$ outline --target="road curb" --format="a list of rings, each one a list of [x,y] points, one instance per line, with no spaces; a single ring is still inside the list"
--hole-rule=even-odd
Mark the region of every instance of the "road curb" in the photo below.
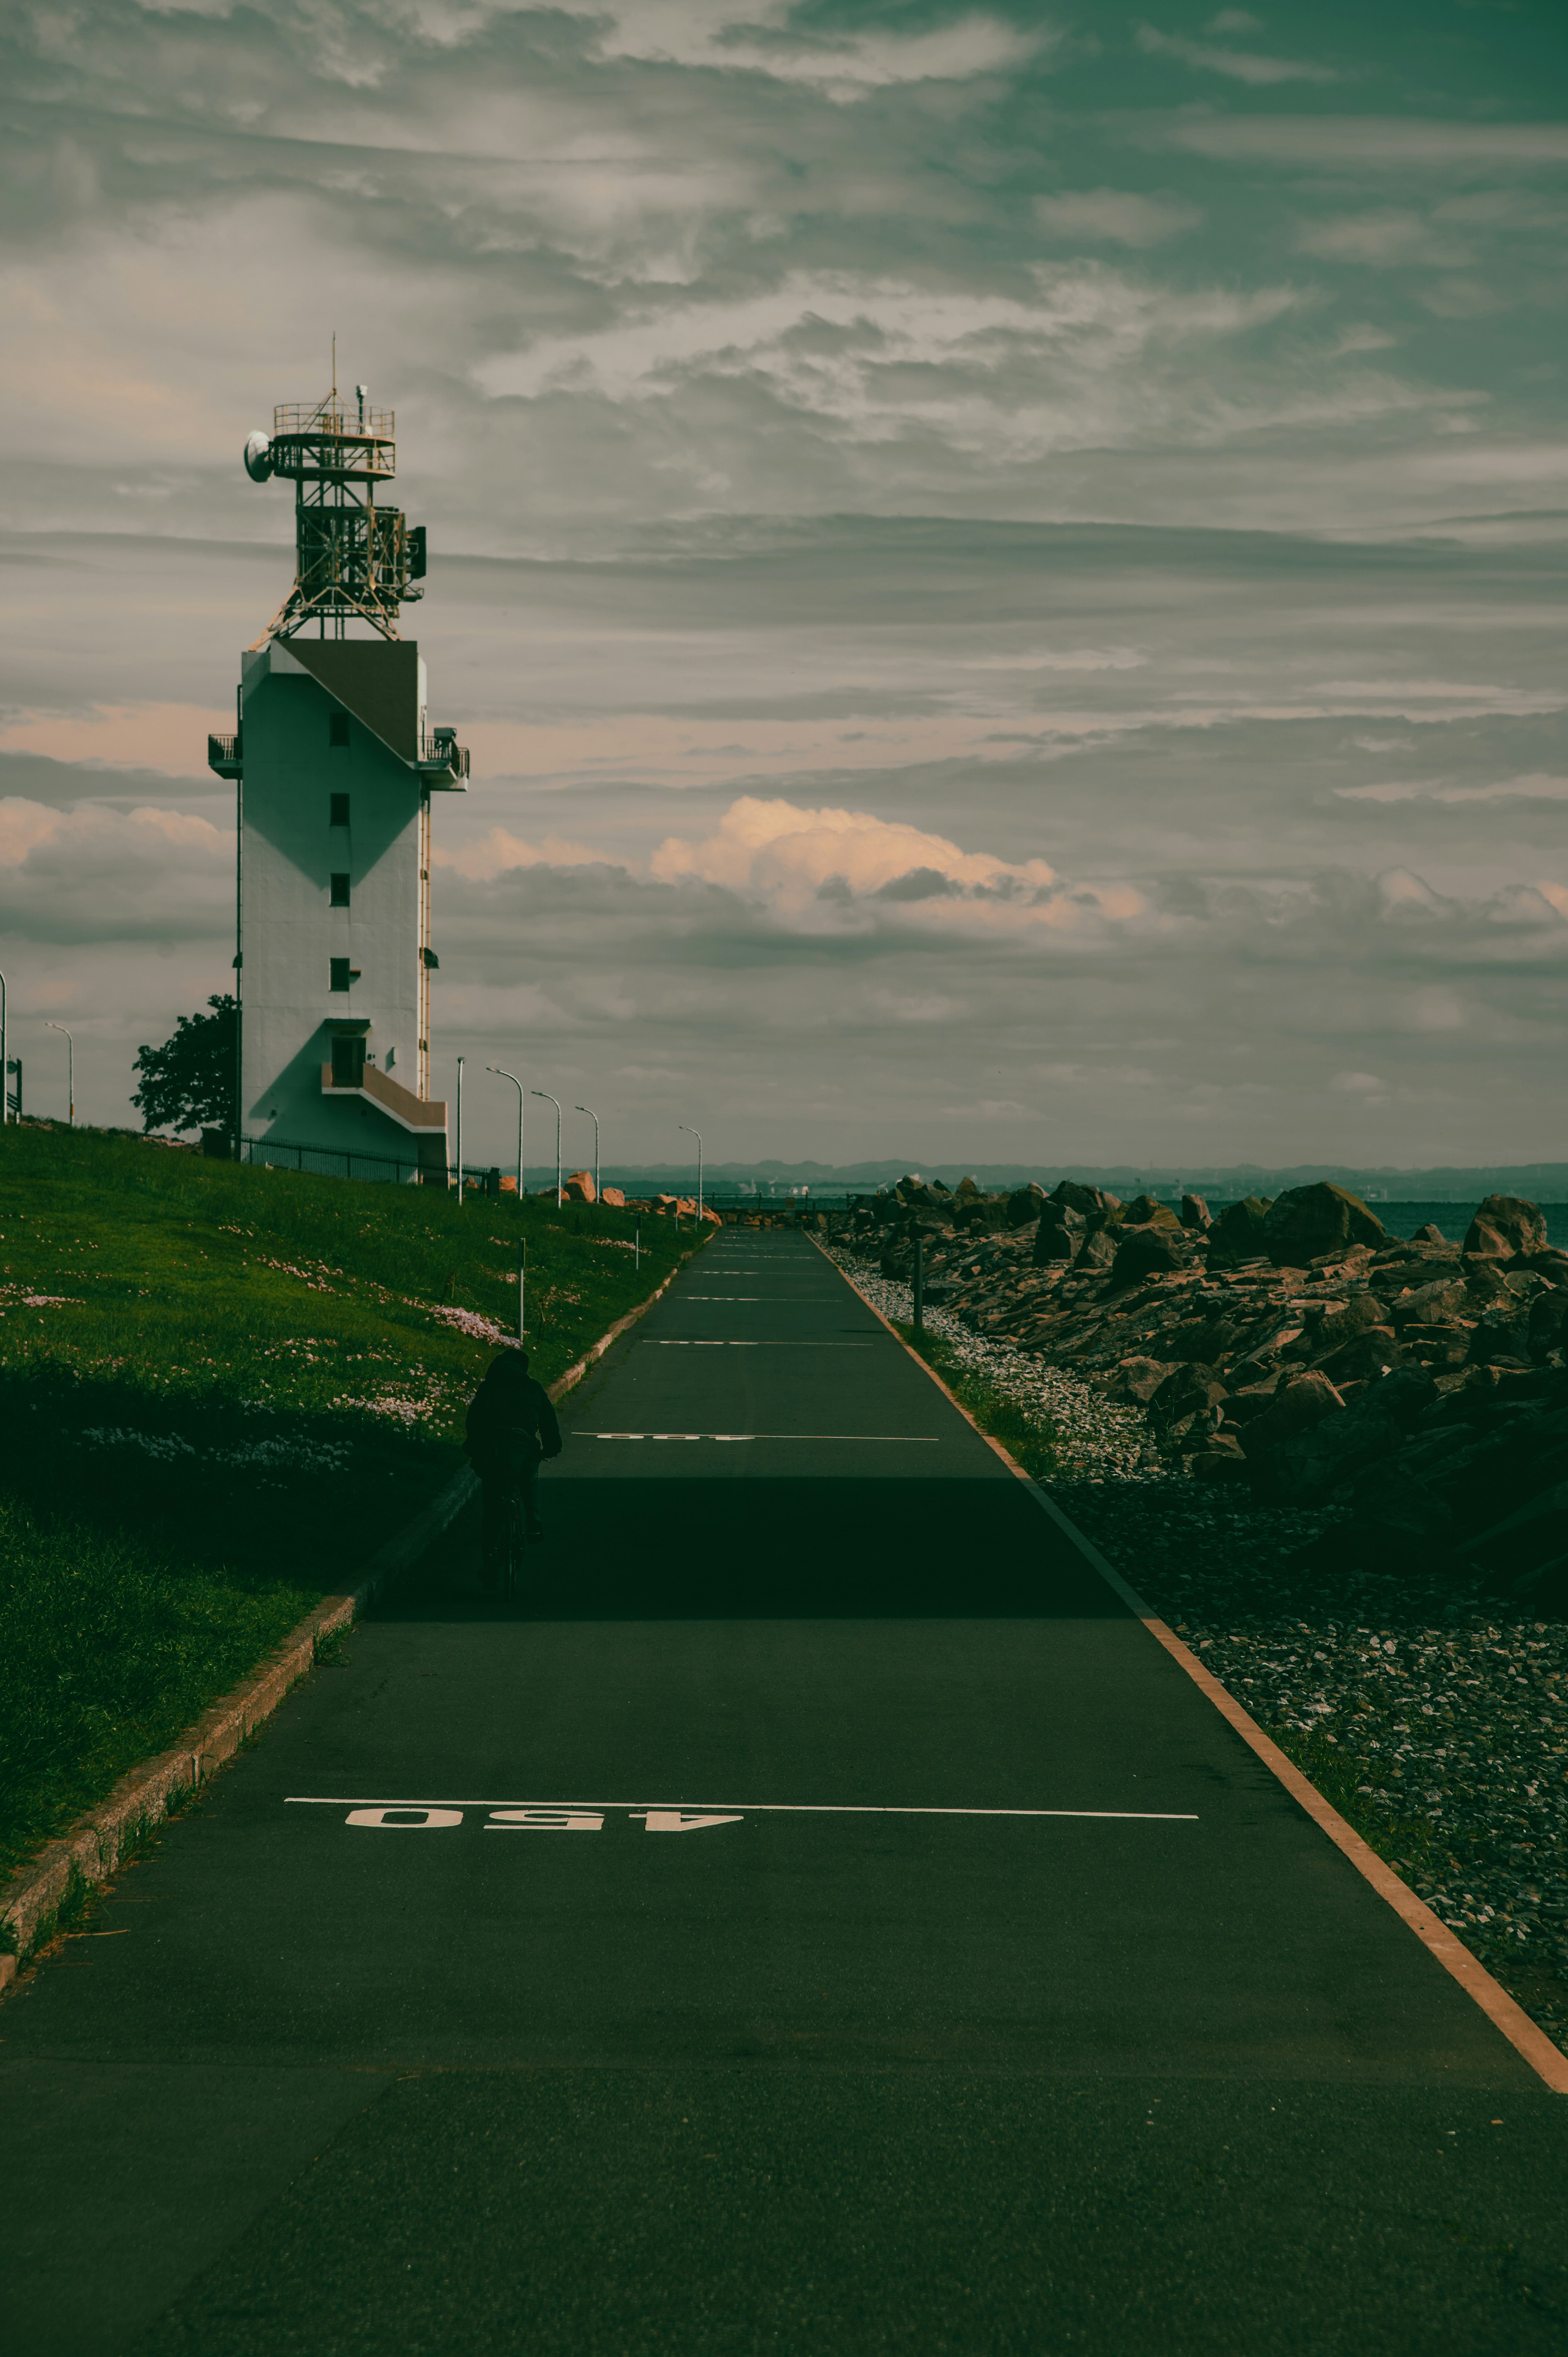
[[[1083,1534],[1048,1493],[993,1436],[986,1433],[929,1362],[905,1339],[820,1243],[817,1247],[886,1329],[1035,1497],[1035,1501],[1328,1838],[1487,2017],[1552,2093],[1568,2094],[1568,2058],[1470,1952],[1333,1806]]]
[[[45,1940],[74,1883],[105,1880],[123,1856],[168,1814],[171,1804],[227,1762],[314,1665],[321,1644],[392,1587],[462,1512],[478,1490],[473,1471],[465,1465],[425,1508],[372,1557],[360,1586],[346,1595],[326,1598],[246,1679],[215,1702],[173,1748],[141,1763],[120,1779],[107,1797],[40,1852],[0,1892],[0,1922],[15,1938],[17,1953],[0,1953],[0,1995],[14,1980],[24,1959]],[[547,1388],[553,1403],[566,1394],[622,1334],[655,1304],[681,1271],[677,1268],[642,1302],[612,1326],[575,1365]]]

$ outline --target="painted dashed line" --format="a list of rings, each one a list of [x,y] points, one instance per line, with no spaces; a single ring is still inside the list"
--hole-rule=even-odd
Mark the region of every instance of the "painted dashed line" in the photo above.
[[[891,1445],[940,1445],[941,1436],[883,1436],[864,1434],[843,1435],[813,1434],[686,1432],[589,1432],[576,1427],[572,1437],[608,1441],[757,1442],[803,1441],[816,1443],[834,1441]]]

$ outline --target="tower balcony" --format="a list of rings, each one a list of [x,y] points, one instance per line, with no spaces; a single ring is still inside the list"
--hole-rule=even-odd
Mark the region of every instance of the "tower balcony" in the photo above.
[[[434,727],[426,730],[422,737],[417,769],[425,786],[430,790],[465,791],[462,781],[470,775],[470,751],[457,743],[456,730],[450,727]]]
[[[231,781],[240,778],[242,772],[242,732],[238,730],[231,736],[208,735],[208,766],[219,775]]]

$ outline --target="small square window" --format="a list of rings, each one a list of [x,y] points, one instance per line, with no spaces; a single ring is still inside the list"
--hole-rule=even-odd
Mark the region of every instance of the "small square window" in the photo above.
[[[330,972],[330,987],[333,992],[347,992],[360,977],[360,969],[353,969],[348,958],[334,958],[329,961]]]
[[[348,748],[349,744],[349,717],[348,714],[339,712],[329,715],[329,747]]]
[[[349,908],[350,877],[348,872],[333,871],[330,876],[330,905],[335,908]]]
[[[349,795],[346,792],[332,792],[329,797],[329,825],[334,828],[347,828],[349,823]]]

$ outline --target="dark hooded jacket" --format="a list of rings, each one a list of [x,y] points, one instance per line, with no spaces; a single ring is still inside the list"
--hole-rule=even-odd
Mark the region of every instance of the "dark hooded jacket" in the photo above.
[[[467,1414],[466,1451],[481,1480],[526,1478],[543,1458],[553,1458],[561,1453],[562,1440],[555,1412],[543,1387],[530,1375],[519,1356],[510,1353],[492,1362]]]

